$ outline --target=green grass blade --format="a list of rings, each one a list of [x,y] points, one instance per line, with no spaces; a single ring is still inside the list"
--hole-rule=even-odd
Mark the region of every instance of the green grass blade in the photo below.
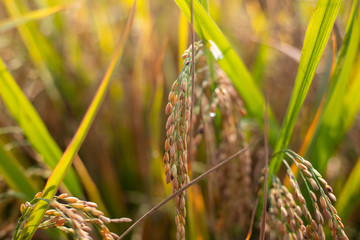
[[[26,197],[26,200],[31,200],[36,193],[40,190],[32,179],[27,176],[24,169],[14,156],[9,152],[4,150],[4,146],[2,142],[0,142],[0,174],[4,179],[11,189],[15,190],[14,191],[23,193]]]
[[[209,4],[208,0],[200,0],[200,2],[204,9],[208,12],[209,12]]]
[[[352,170],[344,186],[343,187],[336,204],[336,208],[341,218],[346,219],[353,211],[358,205],[358,203],[360,199],[359,188],[360,190],[360,159],[359,159],[356,164],[354,168]]]
[[[314,159],[314,165],[322,174],[326,169],[327,163],[332,154],[341,141],[353,122],[358,109],[358,103],[360,100],[360,95],[353,90],[356,89],[358,79],[356,77],[349,85],[351,73],[353,68],[355,59],[357,54],[360,43],[360,21],[358,7],[358,2],[354,1],[353,10],[351,15],[349,21],[343,45],[341,49],[336,63],[335,72],[331,80],[331,85],[327,96],[326,103],[322,117],[318,125],[317,132],[312,141],[312,144],[308,152],[309,159]]]
[[[35,109],[26,97],[10,73],[9,73],[1,59],[0,60],[0,95],[12,115],[22,129],[29,142],[42,157],[44,161],[50,168],[54,169],[62,154],[60,149],[51,136]],[[77,177],[73,169],[70,169],[68,176],[64,179],[64,183],[71,193],[77,196],[83,194]]]
[[[210,40],[214,43],[220,51],[220,55],[216,59],[219,65],[232,81],[234,86],[242,97],[245,102],[247,109],[251,116],[255,118],[258,121],[259,125],[263,127],[264,112],[265,106],[265,101],[261,92],[258,88],[251,75],[244,64],[221,31],[198,0],[194,0],[194,26],[196,31],[203,39]],[[270,131],[269,135],[270,143],[274,144],[278,133],[278,126],[270,110],[269,115]],[[179,7],[188,19],[190,19],[189,1],[183,0],[174,0]],[[210,46],[210,41],[205,46]]]
[[[339,195],[338,201],[336,205],[336,209],[338,210],[340,216],[344,219],[346,219],[358,205],[360,198],[359,190],[360,182],[360,161],[359,159],[355,166],[352,170],[348,178],[343,186],[342,190]],[[360,98],[359,94],[360,90],[360,58],[358,58],[354,68],[356,71],[353,82],[350,84],[348,93],[345,95],[344,104],[343,114],[344,134],[350,127],[354,121],[357,114],[359,110],[360,104]],[[334,140],[338,143],[337,139]]]
[[[355,120],[357,114],[359,110],[360,104],[360,98],[359,94],[360,90],[360,57],[359,57],[353,67],[356,71],[355,76],[348,89],[348,91],[345,95],[344,102],[344,112],[343,110],[344,127],[347,131],[350,128]],[[359,25],[358,24],[360,30],[360,23]]]
[[[185,50],[188,48],[189,28],[187,20],[185,16],[184,16],[181,12],[179,16],[178,35],[178,72],[181,72],[182,68],[182,61],[183,63],[182,55],[183,55]]]
[[[38,20],[49,16],[67,9],[69,8],[69,7],[68,3],[67,5],[60,5],[53,7],[42,9],[37,10],[29,12],[23,15],[13,19],[8,19],[0,21],[0,32],[3,32],[23,24],[32,21]]]
[[[283,149],[286,149],[289,143],[296,120],[299,112],[306,97],[317,67],[328,40],[340,7],[341,1],[339,0],[330,1],[326,0],[318,0],[308,25],[306,33],[299,65],[294,87],[288,108],[284,119],[279,138],[274,151],[277,152]],[[270,172],[276,174],[281,164],[281,153],[276,158],[271,161],[270,166]]]
[[[55,106],[62,106],[61,96],[56,86],[55,81],[54,74],[58,78],[63,75],[63,64],[61,59],[57,51],[53,48],[49,42],[39,31],[38,27],[35,22],[28,22],[22,25],[18,25],[17,28],[24,43],[30,55],[32,60],[39,71],[42,81],[47,92],[49,96],[56,104]],[[3,3],[9,15],[14,19],[20,18],[28,12],[28,8],[25,2],[21,3],[17,0],[4,0]],[[64,82],[66,83],[66,81],[59,81],[59,83]]]
[[[92,24],[97,34],[96,35],[98,38],[100,47],[103,53],[102,57],[103,56],[106,56],[106,62],[111,55],[111,52],[115,50],[114,49],[116,43],[114,40],[113,32],[111,28],[111,25],[108,19],[107,15],[109,14],[103,6],[107,4],[106,2],[100,1],[96,1],[92,3],[95,5],[94,8],[89,8],[89,13],[91,21],[92,19]]]
[[[74,157],[78,151],[87,134],[90,127],[93,122],[109,86],[112,75],[116,65],[120,58],[122,53],[125,41],[129,34],[136,8],[136,1],[135,1],[125,28],[120,38],[105,75],[86,113],[75,134],[52,174],[48,180],[42,194],[42,198],[47,199],[52,199],[54,196],[61,182],[71,165]],[[20,235],[19,239],[31,239],[37,228],[48,206],[48,203],[44,201],[39,201],[34,208],[29,217]]]

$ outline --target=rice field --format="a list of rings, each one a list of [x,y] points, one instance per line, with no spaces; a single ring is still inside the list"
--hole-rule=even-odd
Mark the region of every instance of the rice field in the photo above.
[[[359,109],[360,103],[360,30],[359,1],[321,0],[166,0],[149,1],[143,0],[106,1],[64,0],[3,0],[0,6],[0,239],[195,239],[199,240],[242,239],[360,239],[359,223],[360,187]]]

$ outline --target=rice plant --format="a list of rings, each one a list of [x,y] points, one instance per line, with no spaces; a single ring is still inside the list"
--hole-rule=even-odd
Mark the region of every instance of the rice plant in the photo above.
[[[0,160],[0,239],[267,239],[356,239],[360,237],[358,209],[360,201],[358,111],[360,104],[360,30],[359,1],[322,0],[312,1],[201,0],[147,1],[49,1],[4,0],[0,5]]]

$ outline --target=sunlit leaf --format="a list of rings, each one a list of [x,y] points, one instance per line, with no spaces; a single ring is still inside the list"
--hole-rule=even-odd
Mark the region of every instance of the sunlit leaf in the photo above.
[[[331,84],[327,95],[325,108],[318,126],[317,132],[314,137],[308,155],[310,160],[314,160],[314,166],[321,172],[325,171],[329,159],[354,121],[360,99],[360,94],[354,94],[353,90],[359,80],[355,77],[351,83],[351,70],[359,67],[353,65],[357,54],[360,42],[360,30],[359,11],[357,11],[358,1],[354,1],[354,3],[351,16],[350,16],[345,38],[336,63],[335,72],[331,80]]]
[[[47,182],[42,194],[42,199],[52,199],[54,196],[61,182],[71,165],[74,157],[77,153],[85,138],[91,125],[92,124],[104,98],[110,83],[111,78],[116,65],[120,58],[122,53],[125,41],[129,34],[135,12],[136,0],[127,22],[127,23],[121,35],[116,48],[106,72],[88,109],[74,136]],[[39,201],[35,206],[30,215],[23,229],[20,234],[19,239],[31,239],[37,228],[48,206],[48,203],[44,201]]]
[[[0,141],[0,174],[12,190],[25,194],[27,200],[32,199],[35,194],[40,190],[35,183],[30,177],[26,176],[25,170],[13,155],[9,152],[4,150],[4,146]]]
[[[33,106],[24,94],[12,76],[6,68],[1,59],[0,60],[0,95],[12,115],[22,129],[29,142],[40,155],[50,168],[54,169],[62,154],[61,150],[51,136],[43,122]],[[64,183],[71,193],[75,195],[81,195],[82,191],[77,177],[71,168],[64,180]]]
[[[360,200],[359,188],[360,184],[360,161],[359,159],[355,166],[352,170],[341,191],[339,197],[336,207],[338,210],[340,216],[344,218],[348,217],[358,204]],[[344,101],[344,110],[343,108],[344,119],[343,123],[344,125],[342,130],[345,132],[349,129],[353,122],[359,110],[360,104],[360,98],[359,94],[360,90],[360,57],[354,67],[356,70],[356,74],[354,78],[352,83],[349,88],[350,89],[346,95]],[[336,143],[338,142],[338,139],[335,139]]]
[[[332,1],[324,0],[318,0],[307,28],[300,61],[294,87],[288,108],[284,119],[279,138],[276,145],[274,152],[278,152],[287,148],[293,131],[294,126],[300,110],[306,97],[314,76],[317,67],[328,40],[340,7],[341,1],[339,0]],[[282,155],[278,154],[270,163],[270,172],[274,174],[277,173],[282,161],[281,159]]]
[[[28,22],[38,20],[59,12],[65,10],[71,6],[69,5],[61,5],[57,6],[43,9],[41,9],[29,12],[16,18],[10,19],[8,19],[0,21],[0,32],[2,32],[10,29]]]

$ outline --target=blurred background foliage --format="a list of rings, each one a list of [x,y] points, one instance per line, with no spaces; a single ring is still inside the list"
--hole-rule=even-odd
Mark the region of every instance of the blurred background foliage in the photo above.
[[[24,131],[24,126],[4,102],[0,101],[0,221],[0,240],[9,238],[19,216],[19,206],[22,201],[31,199],[34,193],[41,190],[50,174],[49,162],[45,161],[41,146],[49,145],[55,159],[66,147],[77,128],[92,98],[105,71],[130,11],[133,0],[76,1],[36,0],[3,0],[0,4],[0,57],[15,80],[38,113],[55,142],[51,143],[46,139],[36,147],[33,140]],[[98,200],[98,205],[112,217],[129,217],[136,220],[150,208],[170,194],[170,186],[165,186],[162,160],[166,118],[164,112],[168,92],[182,65],[181,55],[190,43],[189,27],[184,16],[173,0],[148,1],[138,0],[135,19],[120,62],[117,67],[108,94],[88,135],[79,152],[80,159],[75,160],[72,179],[67,180],[72,189],[64,185],[60,190],[69,190],[78,197]],[[275,121],[282,123],[293,87],[307,25],[315,4],[313,0],[211,0],[208,4],[210,14],[245,64],[256,84],[268,97]],[[354,106],[345,123],[335,126],[335,141],[330,137],[316,136],[307,156],[323,173],[340,199],[338,207],[350,239],[360,238],[359,202],[360,198],[359,184],[360,126],[356,105],[352,97],[360,78],[360,65],[359,49],[357,44],[352,50],[354,54],[352,63],[347,64],[349,84],[342,96],[347,95],[345,103]],[[318,67],[308,95],[296,123],[289,147],[295,150],[300,149],[327,87],[332,60],[334,40],[341,48],[353,1],[343,1],[333,31],[334,38],[330,40]],[[190,203],[189,239],[212,239],[217,238],[207,221],[209,207],[206,184],[203,182],[189,190],[192,199]],[[173,203],[169,203],[135,229],[127,239],[174,239],[175,232]],[[192,171],[195,176],[207,170],[205,149],[199,147],[199,162],[193,165]],[[248,127],[247,136],[261,136],[261,129],[251,117],[241,119]],[[323,118],[332,119],[333,115],[344,116],[346,110],[334,112],[330,110]],[[130,224],[111,226],[114,232],[122,233]],[[46,233],[39,231],[35,239],[50,239]],[[257,181],[256,166],[254,162],[252,178]],[[322,146],[315,141],[320,138],[324,142]],[[31,108],[21,104],[18,108]],[[323,146],[326,150],[315,151]],[[345,184],[346,192],[342,191]]]

